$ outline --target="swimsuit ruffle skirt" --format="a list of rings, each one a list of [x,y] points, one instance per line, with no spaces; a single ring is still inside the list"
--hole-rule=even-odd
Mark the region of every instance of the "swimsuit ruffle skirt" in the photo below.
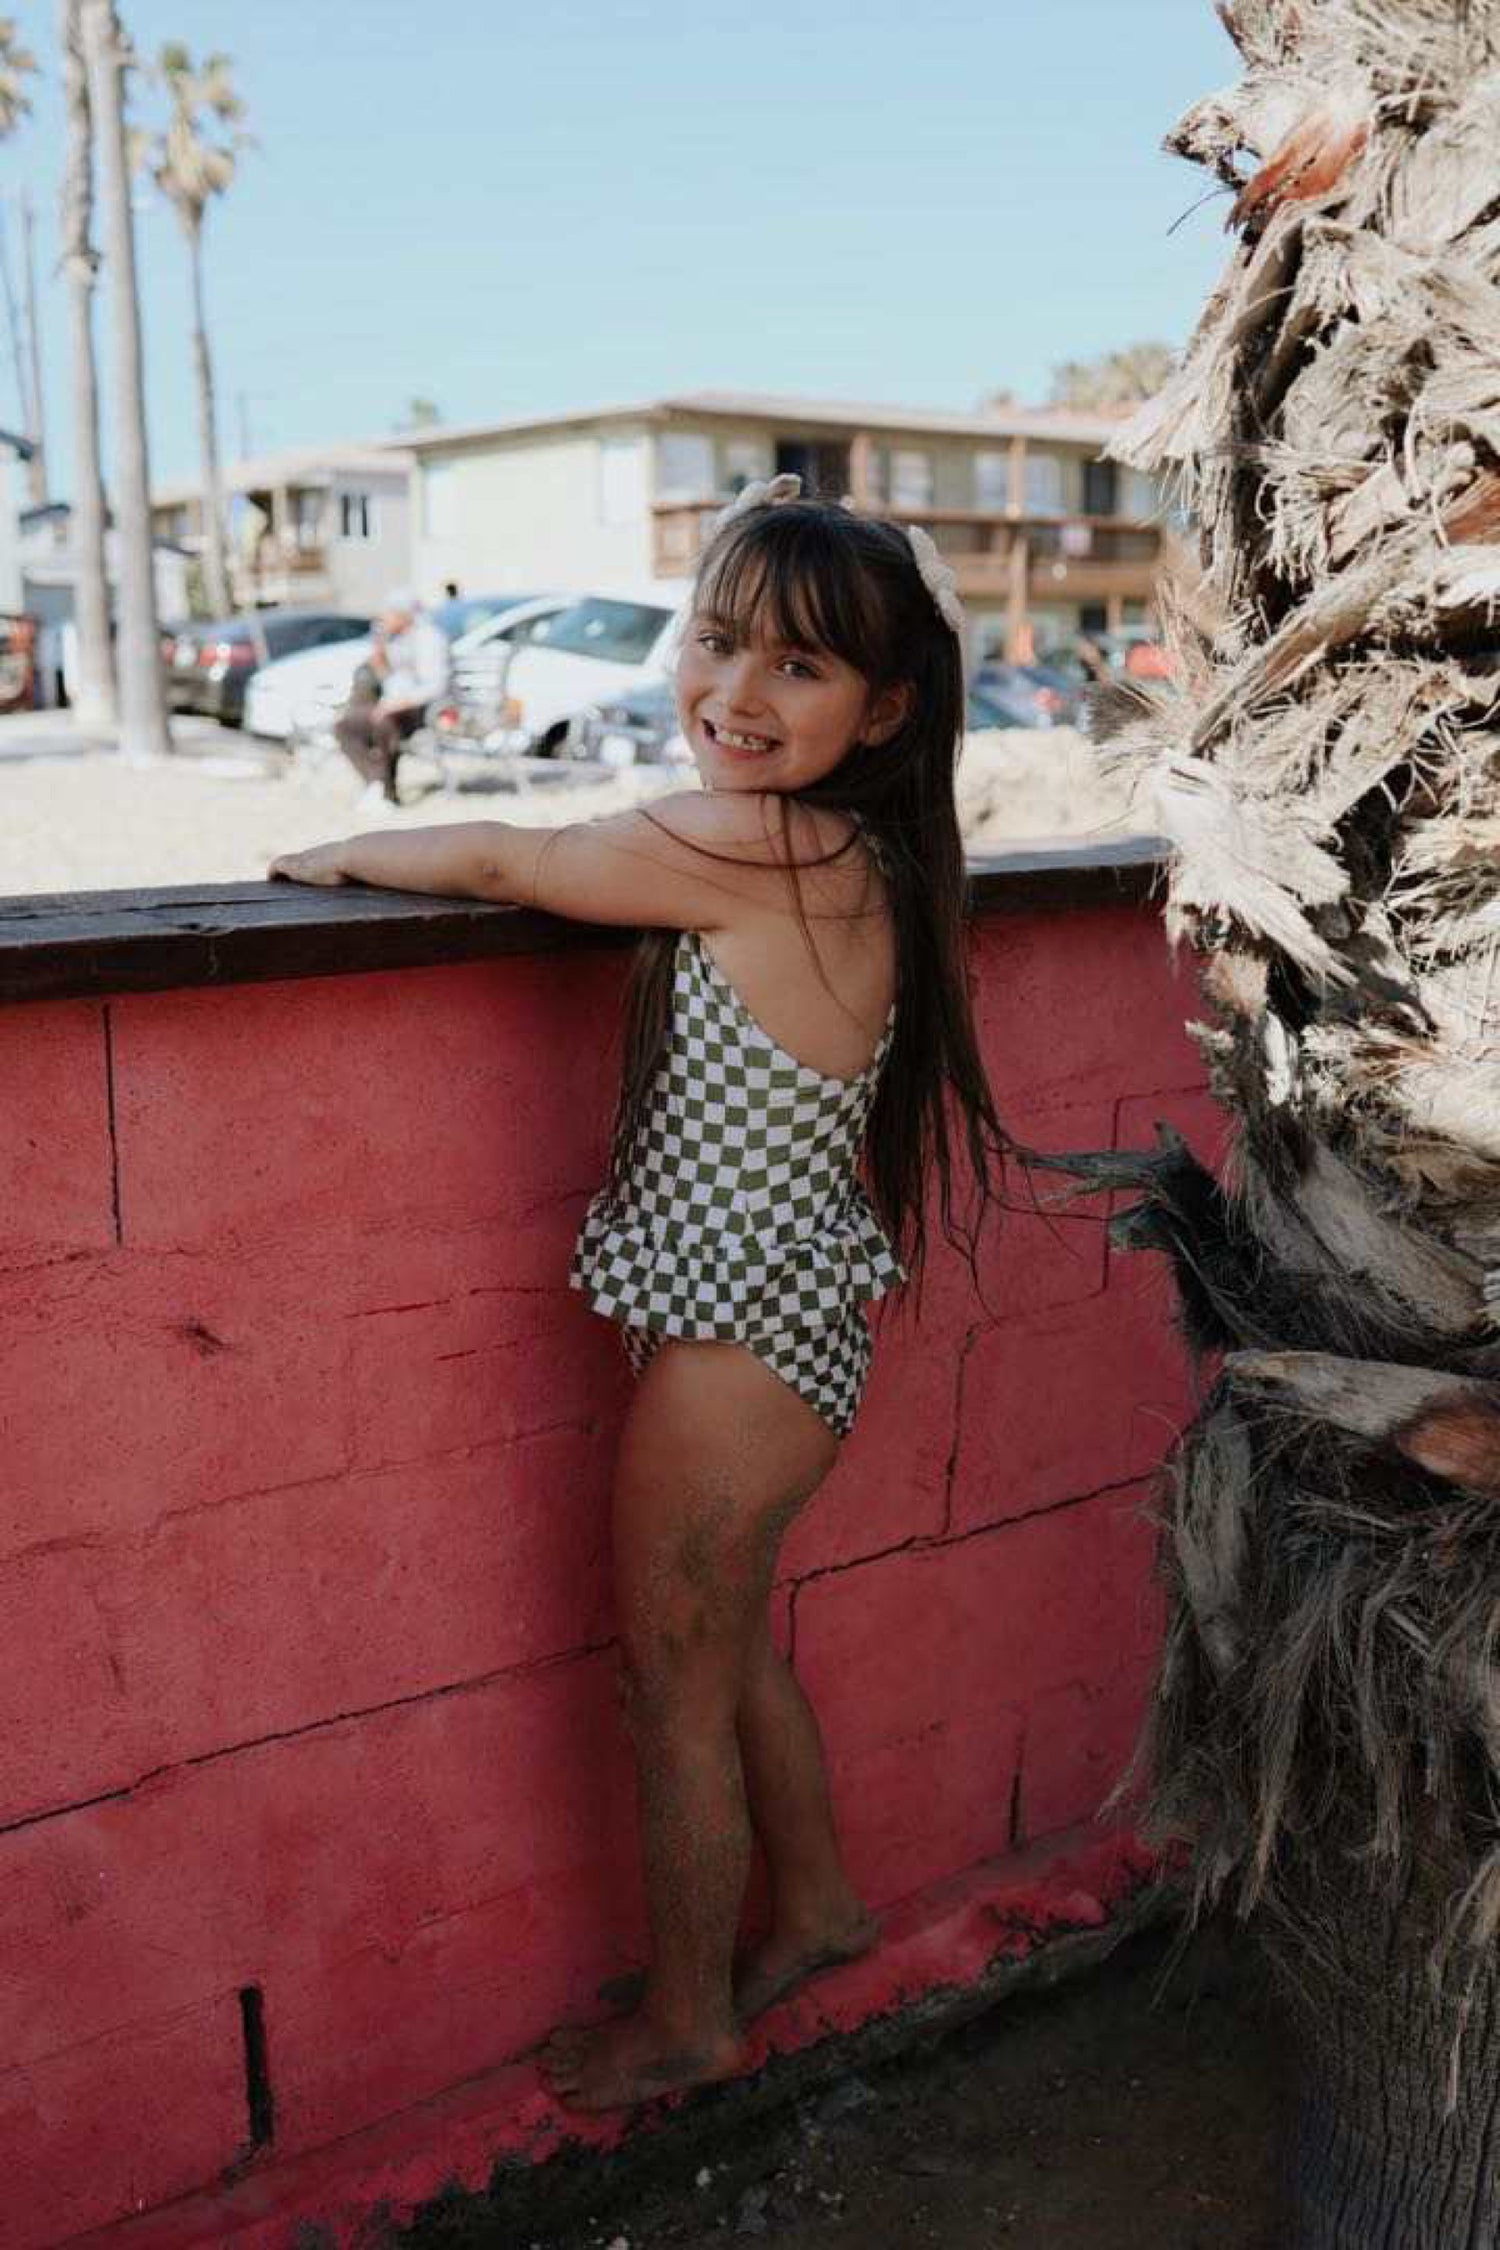
[[[594,1197],[578,1238],[569,1279],[599,1313],[620,1323],[632,1366],[639,1374],[664,1336],[740,1342],[798,1392],[840,1437],[851,1428],[868,1373],[873,1346],[863,1305],[902,1283],[906,1275],[855,1176],[868,1116],[892,1037],[894,1011],[869,1066],[853,1080],[832,1079],[787,1055],[754,1018],[695,932],[684,932],[676,948],[669,1041],[650,1093],[643,1129],[623,1192]]]

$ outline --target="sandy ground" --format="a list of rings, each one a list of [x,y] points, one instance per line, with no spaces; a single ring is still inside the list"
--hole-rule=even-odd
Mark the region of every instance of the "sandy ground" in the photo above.
[[[1281,2063],[1253,1957],[1201,1937],[1174,1966],[1159,1933],[1130,1941],[1102,1967],[1055,1991],[1016,1996],[938,2042],[866,2071],[852,2071],[793,2106],[727,2127],[716,2141],[665,2134],[659,2158],[639,2147],[612,2163],[581,2165],[526,2197],[521,2181],[507,2182],[487,2211],[433,2212],[399,2237],[406,2250],[709,2250],[757,2239],[769,2250],[1284,2250],[1274,2211]]]
[[[177,756],[154,765],[130,766],[111,746],[85,744],[69,729],[66,713],[0,717],[0,895],[260,880],[276,854],[376,826],[406,826],[489,817],[542,825],[602,816],[686,783],[679,769],[643,768],[618,776],[552,764],[519,788],[476,760],[458,769],[458,789],[445,795],[433,762],[414,750],[400,768],[404,803],[400,811],[355,814],[361,785],[340,754],[293,761],[272,747],[200,721],[176,721]],[[976,850],[1043,838],[1066,838],[1129,827],[1120,799],[1099,783],[1088,743],[1071,731],[985,734],[969,739],[961,769],[960,798],[965,831]]]

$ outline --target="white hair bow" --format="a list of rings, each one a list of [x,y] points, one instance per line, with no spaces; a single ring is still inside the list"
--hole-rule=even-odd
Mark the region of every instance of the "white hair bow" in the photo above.
[[[957,589],[956,572],[944,559],[931,536],[919,526],[906,526],[906,531],[920,575],[942,617],[962,642],[966,625],[965,611]]]
[[[904,526],[919,574],[941,616],[962,643],[966,628],[966,615],[957,589],[956,571],[946,563],[931,536],[918,526]],[[785,472],[767,479],[748,482],[716,519],[716,530],[741,514],[758,506],[774,506],[801,497],[802,481],[798,474]],[[847,498],[841,504],[853,511],[853,501]]]
[[[800,497],[802,488],[801,477],[794,473],[780,473],[769,479],[748,482],[716,519],[716,529],[749,509],[763,505],[776,505]]]

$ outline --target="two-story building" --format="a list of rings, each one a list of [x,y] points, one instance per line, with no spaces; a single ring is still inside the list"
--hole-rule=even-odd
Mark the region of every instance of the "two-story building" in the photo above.
[[[403,441],[390,445],[334,445],[286,450],[231,464],[225,471],[232,598],[241,609],[271,604],[324,605],[351,615],[376,610],[386,593],[409,582],[412,574],[411,493],[415,464]],[[204,504],[198,482],[160,486],[153,497],[153,527],[159,537],[201,555]]]
[[[588,411],[405,433],[399,444],[413,459],[413,576],[427,593],[455,580],[467,591],[645,585],[690,574],[716,510],[749,480],[795,470],[806,487],[925,526],[953,566],[974,624],[976,652],[1024,659],[1079,631],[1103,631],[1148,621],[1166,534],[1152,481],[1100,458],[1117,421],[1105,415],[1007,406],[967,413],[728,392],[699,392]]]

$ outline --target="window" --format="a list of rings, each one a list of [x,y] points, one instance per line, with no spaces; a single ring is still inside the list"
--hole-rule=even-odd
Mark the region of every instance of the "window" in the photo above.
[[[271,658],[362,637],[369,629],[369,620],[363,616],[340,617],[325,615],[298,617],[284,617],[267,613],[262,628]]]
[[[366,541],[373,537],[374,505],[372,495],[362,491],[345,491],[339,495],[339,537],[347,541]]]
[[[298,552],[307,552],[317,547],[321,538],[323,509],[323,494],[315,490],[297,490],[289,493],[291,538]]]
[[[1134,469],[1125,469],[1122,475],[1121,512],[1129,518],[1148,521],[1156,519],[1160,511],[1161,500],[1155,480],[1149,475]]]
[[[931,455],[921,450],[893,448],[890,455],[889,482],[889,504],[894,509],[926,509],[933,504],[933,467]]]
[[[657,437],[657,498],[664,501],[703,500],[714,496],[716,489],[713,439],[709,435],[689,432],[666,432]]]
[[[1066,512],[1063,463],[1058,456],[1028,452],[1025,463],[1025,514],[1032,516],[1056,516]]]
[[[1116,463],[1106,460],[1086,460],[1083,465],[1083,513],[1095,516],[1109,516],[1117,513],[1119,481]]]
[[[673,614],[669,608],[588,597],[541,624],[532,635],[537,646],[567,653],[629,664],[643,663]]]
[[[518,591],[471,597],[452,597],[435,605],[429,613],[433,621],[451,642],[473,631],[493,618],[537,598],[533,593]]]
[[[730,494],[738,494],[748,483],[768,477],[772,472],[772,461],[769,443],[759,439],[736,438],[727,440],[723,448],[723,473],[720,489]]]
[[[1006,452],[987,450],[978,452],[974,457],[974,476],[975,506],[982,510],[1004,511],[1009,505],[1010,458]]]

